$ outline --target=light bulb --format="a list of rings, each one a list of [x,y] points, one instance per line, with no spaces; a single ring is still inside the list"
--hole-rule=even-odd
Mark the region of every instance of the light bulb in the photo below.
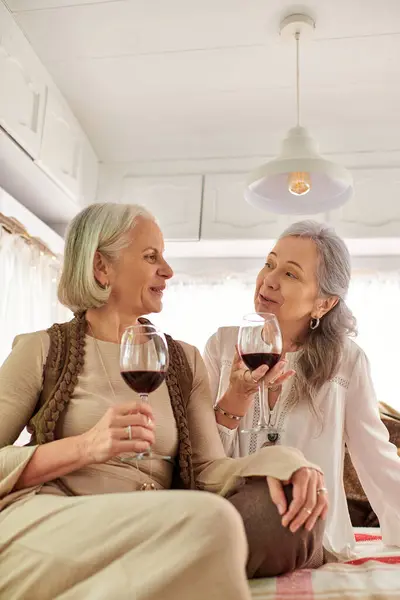
[[[290,172],[288,179],[288,188],[289,192],[295,195],[299,196],[307,194],[311,188],[311,181],[310,174],[306,172]]]

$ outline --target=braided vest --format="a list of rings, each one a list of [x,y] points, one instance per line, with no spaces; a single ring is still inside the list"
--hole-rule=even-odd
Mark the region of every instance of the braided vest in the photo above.
[[[77,313],[72,321],[61,324],[54,324],[47,332],[50,337],[50,347],[44,371],[43,386],[34,415],[29,422],[28,430],[32,433],[31,444],[43,444],[55,440],[55,430],[58,419],[71,398],[84,365],[86,324],[85,313]],[[166,380],[174,416],[177,425],[179,442],[178,453],[178,458],[173,479],[173,487],[183,487],[187,489],[195,489],[195,483],[192,462],[192,452],[187,419],[187,404],[192,387],[193,375],[185,354],[180,344],[167,335],[167,339],[169,354],[169,365]],[[150,323],[144,319],[140,319],[141,322]]]

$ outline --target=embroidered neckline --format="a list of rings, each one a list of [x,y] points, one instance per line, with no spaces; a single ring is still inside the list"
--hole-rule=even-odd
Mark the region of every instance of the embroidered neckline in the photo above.
[[[349,380],[339,376],[336,376],[329,380],[329,383],[336,383],[341,386],[348,390],[350,382]]]

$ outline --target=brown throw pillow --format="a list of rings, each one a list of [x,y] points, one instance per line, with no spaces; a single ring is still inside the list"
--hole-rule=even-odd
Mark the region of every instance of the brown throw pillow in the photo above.
[[[346,446],[344,465],[344,483],[347,500],[351,520],[353,527],[379,527],[379,522],[377,517],[368,501],[354,468],[348,451]],[[380,403],[381,418],[389,432],[390,440],[398,449],[398,453],[400,456],[400,420],[398,413],[385,404]]]

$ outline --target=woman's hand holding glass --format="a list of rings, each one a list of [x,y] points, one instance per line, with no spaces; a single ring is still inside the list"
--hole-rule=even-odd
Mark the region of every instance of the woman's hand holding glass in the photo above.
[[[99,463],[104,463],[117,456],[127,453],[144,453],[155,443],[153,411],[148,403],[132,401],[118,404],[109,408],[95,426],[80,436],[80,446],[88,464]]]
[[[237,345],[236,347],[230,375],[229,388],[232,394],[237,396],[243,400],[252,399],[254,395],[258,390],[262,380],[267,387],[273,385],[282,385],[288,379],[294,375],[295,371],[291,370],[284,372],[287,362],[282,358],[271,370],[267,365],[263,365],[252,371],[245,365],[240,356]]]
[[[270,385],[276,384],[276,380],[271,378],[276,374],[271,372],[281,362],[277,375],[283,378],[282,368],[287,361],[282,362],[283,341],[279,324],[275,314],[262,312],[246,315],[239,330],[238,341],[238,348],[241,358],[248,369],[248,375],[247,382],[251,381],[259,387],[259,418],[256,425],[247,429],[243,429],[241,433],[253,433],[258,434],[265,430],[269,432],[268,438],[272,443],[280,437],[276,431],[270,431],[270,417],[267,421],[268,403],[267,391],[268,384],[263,376],[258,379],[254,376],[255,371],[266,365],[270,366]],[[246,379],[247,371],[242,375]]]
[[[221,406],[230,413],[240,416],[245,416],[253,401],[255,393],[259,390],[260,384],[264,383],[265,387],[272,385],[281,385],[288,379],[294,375],[296,371],[290,370],[283,372],[287,363],[285,359],[280,360],[272,369],[265,364],[252,371],[247,367],[241,358],[238,346],[236,346],[230,374],[229,386],[224,395],[220,398]]]

